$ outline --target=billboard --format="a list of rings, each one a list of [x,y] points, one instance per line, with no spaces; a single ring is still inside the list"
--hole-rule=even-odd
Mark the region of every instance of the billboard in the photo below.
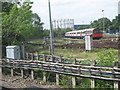
[[[89,26],[89,24],[83,24],[79,25],[74,25],[74,29],[76,30],[81,29],[83,29]]]

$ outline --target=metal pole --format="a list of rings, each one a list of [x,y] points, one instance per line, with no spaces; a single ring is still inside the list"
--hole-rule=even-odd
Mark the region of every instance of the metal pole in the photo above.
[[[0,14],[0,59],[2,59],[2,14]],[[0,4],[0,12],[2,12],[2,1]]]
[[[120,0],[118,3],[118,17],[120,14]],[[119,27],[118,36],[120,36],[120,24]],[[118,21],[119,23],[120,21],[120,20]]]
[[[49,14],[50,26],[50,54],[53,55],[54,54],[53,47],[53,32],[52,25],[51,12],[50,4],[50,0],[48,0],[49,10]]]
[[[74,18],[73,20],[73,24],[72,27],[74,31]]]
[[[105,30],[104,23],[104,10],[102,10],[103,14],[103,34]]]

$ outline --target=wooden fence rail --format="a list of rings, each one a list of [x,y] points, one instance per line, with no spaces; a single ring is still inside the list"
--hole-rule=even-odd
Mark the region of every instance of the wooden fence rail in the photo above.
[[[120,62],[115,62],[115,66],[98,66],[96,65],[96,61],[88,60],[76,59],[72,58],[64,58],[60,56],[45,55],[41,54],[42,55],[36,54],[28,54],[27,52],[26,57],[27,60],[9,60],[11,59],[4,60],[0,60],[1,66],[2,67],[16,68],[25,69],[31,69],[31,78],[34,79],[33,74],[33,70],[42,70],[44,71],[56,73],[56,84],[59,84],[59,74],[63,74],[72,76],[73,87],[75,87],[76,83],[75,84],[76,79],[74,78],[78,77],[82,77],[89,78],[91,79],[91,86],[92,88],[95,87],[95,79],[105,80],[110,81],[114,81],[114,88],[119,88],[120,76],[120,68],[119,66]],[[85,64],[80,62],[84,61],[83,62],[85,61],[90,62]],[[69,60],[73,60],[73,62],[69,63],[68,59]],[[23,77],[23,71],[20,72],[22,72],[21,74]],[[13,70],[10,71],[13,72]],[[10,74],[13,75],[13,74],[14,73]]]

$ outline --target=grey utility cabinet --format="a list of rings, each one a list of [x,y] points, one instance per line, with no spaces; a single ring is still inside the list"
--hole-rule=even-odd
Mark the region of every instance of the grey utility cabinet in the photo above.
[[[87,34],[89,35],[85,35],[85,47],[86,51],[90,51],[93,50],[93,38],[91,34]]]
[[[6,57],[9,59],[20,59],[20,47],[18,46],[7,46],[6,49]]]

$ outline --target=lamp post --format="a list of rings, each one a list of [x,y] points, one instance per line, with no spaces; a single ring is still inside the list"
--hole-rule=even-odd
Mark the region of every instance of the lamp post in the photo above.
[[[103,34],[105,30],[104,23],[104,10],[102,10],[103,18]]]
[[[118,3],[118,16],[119,18],[120,12],[120,0]],[[118,31],[120,37],[120,24],[119,26],[119,30]],[[118,19],[119,21],[117,22],[120,22],[120,20]]]
[[[50,1],[51,0],[48,0],[49,11],[49,15],[50,27],[50,54],[53,55],[54,54],[53,47],[53,32],[52,23],[51,14]]]

